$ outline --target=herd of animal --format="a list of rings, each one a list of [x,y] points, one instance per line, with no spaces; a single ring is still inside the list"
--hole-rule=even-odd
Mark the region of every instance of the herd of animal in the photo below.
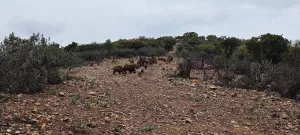
[[[158,57],[158,58],[151,56],[153,57],[139,57],[139,59],[135,64],[133,59],[129,59],[129,64],[127,63],[123,66],[114,66],[113,69],[113,74],[116,74],[117,71],[119,74],[123,74],[123,75],[127,74],[127,70],[130,73],[136,73],[136,69],[141,69],[139,68],[144,67],[144,69],[147,69],[148,66],[155,64],[157,64],[157,61],[162,61],[167,63],[171,63],[169,62],[173,61],[173,57],[172,56],[168,56],[167,59],[162,57]],[[144,71],[142,68],[138,73],[139,76],[141,76]]]

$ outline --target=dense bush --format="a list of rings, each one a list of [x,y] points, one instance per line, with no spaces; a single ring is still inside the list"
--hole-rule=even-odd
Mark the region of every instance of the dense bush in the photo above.
[[[288,46],[289,42],[288,40],[282,37],[282,35],[278,35],[267,33],[268,34],[264,34],[258,37],[254,37],[247,41],[246,42],[247,49],[250,54],[257,60],[267,59],[268,60],[272,60],[272,62],[276,64],[282,60],[282,55],[288,50]]]
[[[278,77],[278,73],[276,69],[276,65],[274,65],[273,66],[272,61],[264,60],[260,62],[252,62],[250,66],[251,76],[249,76],[254,82],[254,84],[251,84],[257,89],[262,90],[266,89],[268,85],[269,85]]]
[[[235,50],[241,45],[241,41],[238,39],[234,37],[229,37],[231,38],[227,38],[221,43],[224,49],[223,48],[223,52],[226,58],[229,59],[232,55]]]
[[[128,58],[133,57],[138,55],[149,56],[154,56],[165,55],[167,51],[173,50],[173,47],[176,43],[176,39],[170,36],[166,36],[164,37],[160,37],[156,39],[152,38],[141,37],[133,39],[121,39],[114,42],[112,42],[108,39],[103,43],[98,43],[94,42],[89,44],[85,44],[79,45],[77,43],[73,42],[64,48],[64,50],[69,51],[71,50],[80,54],[80,57],[86,61],[90,61],[101,60],[104,58],[115,57],[113,56],[124,58]]]
[[[78,45],[74,50],[75,52],[79,52],[94,51],[99,51],[104,49],[104,46],[103,45],[99,43],[93,42],[94,43],[86,44]],[[72,45],[71,43],[70,45]]]
[[[213,64],[215,68],[220,69],[225,68],[225,66],[226,58],[222,55],[218,55],[214,57],[213,60]]]
[[[43,85],[46,81],[47,76],[47,72],[46,67],[42,64],[43,54],[43,50],[44,46],[40,44],[41,45],[37,45],[39,41],[35,35],[31,36],[30,39],[23,39],[16,37],[13,33],[6,37],[1,45],[1,56],[0,70],[1,74],[0,83],[1,90],[13,92],[21,91],[19,92],[32,91],[39,91],[43,89]]]
[[[279,63],[277,66],[277,71],[279,74],[272,86],[272,90],[277,91],[283,95],[284,97],[293,98],[300,100],[300,67],[300,48],[299,44],[300,42],[296,42],[294,47],[290,47],[288,53],[285,54],[283,58],[283,62]]]
[[[251,58],[247,55],[243,49],[239,48],[241,49],[238,49],[233,52],[233,56],[232,57],[229,61],[229,70],[234,72],[235,74],[240,75],[245,75],[249,76],[250,74],[250,66],[252,62]]]
[[[1,74],[0,83],[0,90],[4,91],[13,92],[37,92],[43,90],[45,84],[50,83],[58,83],[62,81],[58,77],[58,69],[61,67],[71,66],[70,62],[73,60],[67,59],[69,54],[65,53],[62,49],[58,48],[57,44],[53,43],[49,43],[43,36],[44,35],[34,34],[28,39],[22,39],[15,36],[13,32],[8,38],[7,36],[1,44],[0,57],[0,76]]]
[[[243,40],[233,37],[226,37],[224,36],[218,37],[214,35],[209,35],[205,38],[195,38],[200,36],[196,33],[192,32],[188,32],[176,38],[181,41],[177,50],[176,55],[185,59],[189,59],[200,62],[205,59],[205,63],[210,65],[215,69],[221,71],[221,76],[218,77],[221,84],[232,87],[252,88],[259,90],[263,90],[267,89],[279,92],[285,97],[296,98],[300,98],[300,73],[299,75],[300,67],[300,43],[299,39],[292,47],[290,41],[280,35],[267,33],[247,40]]]
[[[100,61],[107,57],[109,57],[108,52],[106,50],[103,50],[99,51],[85,51],[76,53],[79,55],[80,59],[81,58],[86,61]]]
[[[58,84],[62,82],[63,80],[63,78],[62,78],[60,73],[59,70],[56,69],[52,69],[48,71],[47,82],[49,84]]]
[[[137,56],[138,53],[134,50],[132,49],[117,49],[113,54],[118,57],[125,58],[130,58],[136,56]]]
[[[200,45],[196,46],[196,48],[197,51],[202,51],[208,53],[206,54],[211,54],[212,55],[216,54],[216,49],[214,45]]]
[[[76,47],[77,49],[78,43],[74,42],[72,42],[72,43],[65,47],[64,50],[67,51],[75,51]]]
[[[33,34],[29,39],[23,39],[16,37],[13,33],[6,37],[0,46],[0,90],[12,92],[35,92],[43,90],[44,84],[54,84],[61,83],[64,78],[61,78],[60,68],[67,69],[68,73],[74,68],[85,64],[90,61],[101,61],[105,58],[117,57],[126,58],[130,58],[136,56],[159,56],[166,55],[168,51],[171,51],[176,43],[179,44],[175,55],[184,59],[184,62],[179,66],[180,72],[178,75],[182,77],[188,77],[194,63],[203,62],[216,71],[222,71],[218,73],[219,82],[223,85],[235,87],[252,88],[261,90],[270,89],[279,92],[285,97],[296,98],[300,88],[300,41],[298,41],[291,47],[290,41],[280,35],[267,33],[247,40],[223,36],[218,37],[215,35],[202,36],[195,32],[187,32],[180,36],[175,37],[167,36],[156,38],[147,38],[142,36],[134,39],[121,39],[113,42],[108,39],[103,43],[94,42],[87,44],[80,44],[73,42],[61,49],[58,43],[50,43],[43,35]]]
[[[300,89],[300,68],[298,67],[292,67],[287,64],[283,63],[280,63],[277,68],[277,72],[279,73],[278,77],[275,79],[271,86],[271,90],[276,91],[283,95],[284,97],[293,98],[297,98],[299,101],[300,97],[299,95]]]
[[[142,47],[144,48],[140,48],[138,51],[138,54],[144,56],[158,56],[165,55],[167,52],[168,51],[161,47]]]

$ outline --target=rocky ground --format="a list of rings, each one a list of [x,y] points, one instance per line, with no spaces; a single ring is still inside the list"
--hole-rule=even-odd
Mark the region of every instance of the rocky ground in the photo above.
[[[36,135],[49,134],[89,134],[93,135],[128,134],[136,134],[179,135],[197,135],[206,134],[216,135],[261,134],[300,134],[299,126],[300,118],[300,104],[295,101],[266,94],[262,92],[251,90],[232,89],[219,87],[197,80],[168,78],[167,75],[175,72],[176,63],[169,64],[159,63],[146,69],[144,74],[140,77],[136,74],[120,75],[113,75],[111,70],[114,65],[127,63],[127,59],[122,59],[116,64],[111,64],[110,61],[106,61],[101,65],[97,65],[77,68],[71,72],[72,79],[59,85],[49,86],[45,92],[33,95],[27,95],[23,94],[15,95],[0,94],[0,135],[11,134],[32,134]]]

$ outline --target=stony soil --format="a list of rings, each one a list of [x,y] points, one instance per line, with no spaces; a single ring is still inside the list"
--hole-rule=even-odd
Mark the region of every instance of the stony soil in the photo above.
[[[253,90],[230,89],[213,86],[204,82],[194,82],[188,79],[185,80],[166,77],[175,71],[176,63],[167,64],[160,62],[144,70],[144,74],[140,77],[136,74],[118,75],[120,74],[113,75],[111,69],[115,64],[111,64],[110,61],[104,61],[103,65],[97,65],[77,68],[71,72],[72,79],[60,85],[49,86],[45,92],[32,95],[21,94],[15,95],[0,94],[0,122],[0,135],[20,133],[21,134],[54,134],[89,134],[93,135],[130,134],[143,134],[148,135],[152,134],[163,135],[191,135],[210,134],[214,135],[263,134],[270,134],[274,135],[287,134],[300,134],[299,126],[300,118],[300,104],[295,101],[278,97]],[[125,59],[121,59],[118,64],[123,64],[129,62]]]

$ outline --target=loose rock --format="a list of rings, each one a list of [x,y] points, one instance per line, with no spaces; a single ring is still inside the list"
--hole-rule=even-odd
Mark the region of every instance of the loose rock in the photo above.
[[[209,88],[211,90],[216,90],[218,88],[216,86],[210,85]]]
[[[192,123],[192,120],[189,118],[185,118],[185,123]]]
[[[108,117],[106,117],[104,118],[105,122],[110,123],[111,121],[112,120]]]
[[[64,97],[65,96],[64,92],[59,92],[59,96]]]
[[[16,131],[15,134],[16,135],[21,134],[21,132],[20,131]]]

